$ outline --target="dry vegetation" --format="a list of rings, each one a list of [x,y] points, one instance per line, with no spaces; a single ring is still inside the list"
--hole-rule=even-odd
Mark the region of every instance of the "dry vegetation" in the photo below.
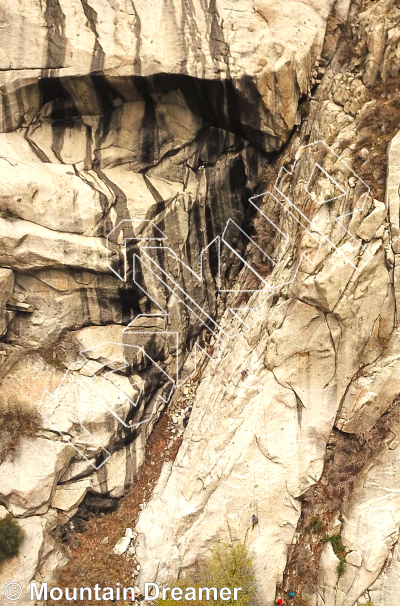
[[[146,453],[146,464],[142,466],[136,482],[127,496],[121,499],[118,509],[114,513],[101,515],[88,521],[85,531],[81,535],[74,534],[67,545],[69,561],[65,567],[60,571],[57,580],[57,586],[61,588],[70,587],[94,587],[97,583],[101,586],[115,587],[117,582],[126,587],[130,587],[134,585],[132,573],[134,567],[132,559],[127,555],[119,556],[111,555],[111,551],[117,540],[123,536],[127,527],[134,528],[140,510],[139,505],[148,499],[159,476],[163,464],[166,459],[174,460],[182,440],[177,439],[166,457],[167,446],[172,435],[169,430],[170,420],[170,414],[167,410],[157,423],[147,444]],[[64,599],[56,602],[49,601],[48,604],[59,604],[63,606],[75,603]],[[86,605],[99,603],[94,601],[85,601]],[[115,602],[123,605],[123,600]],[[101,543],[107,537],[107,543]]]
[[[19,407],[18,403],[11,403],[6,408],[0,409],[0,464],[9,456],[14,453],[18,446],[22,435],[34,435],[40,425],[40,416],[36,409],[23,408]]]
[[[333,428],[327,447],[327,453],[323,475],[319,483],[306,492],[302,500],[302,512],[296,531],[299,536],[298,542],[291,548],[284,577],[283,587],[295,590],[296,596],[290,603],[294,606],[307,606],[301,596],[303,591],[316,586],[319,568],[319,561],[325,542],[329,540],[340,561],[338,569],[339,574],[344,573],[346,548],[341,541],[340,533],[331,536],[327,534],[329,524],[351,497],[355,486],[366,467],[385,446],[385,439],[392,434],[391,427],[400,421],[400,398],[394,400],[391,406],[368,433],[355,435],[341,432]]]
[[[384,85],[381,81],[370,90],[370,99],[376,103],[362,112],[358,124],[358,137],[356,142],[355,157],[353,169],[371,188],[371,197],[384,201],[387,166],[387,148],[394,135],[399,130],[400,118],[400,97],[398,80],[390,79]],[[364,148],[370,152],[368,159],[361,158],[358,153]]]

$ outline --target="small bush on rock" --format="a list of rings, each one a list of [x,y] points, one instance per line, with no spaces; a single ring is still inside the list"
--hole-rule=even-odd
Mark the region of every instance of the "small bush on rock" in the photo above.
[[[309,533],[317,533],[319,532],[323,529],[325,525],[323,521],[317,516],[314,515],[307,526],[306,529]]]
[[[204,605],[204,600],[184,600],[185,589],[189,587],[195,588],[197,597],[199,587],[218,588],[218,599],[211,602],[216,606],[232,605],[239,606],[247,606],[251,604],[255,593],[255,579],[254,564],[251,556],[244,545],[233,545],[219,544],[213,548],[211,558],[197,564],[194,570],[189,572],[183,577],[176,580],[172,580],[164,586],[183,588],[183,598],[179,603],[190,604],[194,606]],[[171,599],[170,592],[165,600],[157,599],[158,606],[176,606],[176,600]],[[222,600],[219,596],[219,590],[224,587],[231,589],[232,599]],[[233,588],[243,588],[238,593],[237,600],[233,600]]]
[[[0,401],[0,464],[8,457],[12,455],[17,449],[22,435],[34,436],[41,422],[39,414],[36,409],[28,409],[20,406],[17,401],[13,401],[10,405],[4,408]]]
[[[24,535],[22,530],[10,514],[7,514],[3,520],[0,520],[0,562],[13,557],[13,556],[18,555],[20,545],[21,545]]]
[[[343,544],[341,538],[341,533],[334,535],[330,536],[325,534],[322,538],[322,542],[330,542],[332,545],[334,553],[338,557],[340,561],[337,567],[337,571],[340,576],[344,574],[345,568],[345,560],[347,553],[346,548]]]

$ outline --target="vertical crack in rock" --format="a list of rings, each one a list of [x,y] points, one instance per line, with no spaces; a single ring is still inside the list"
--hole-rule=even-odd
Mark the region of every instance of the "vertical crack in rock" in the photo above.
[[[134,75],[141,75],[142,71],[141,48],[142,43],[141,38],[142,33],[141,30],[141,22],[139,14],[135,7],[134,0],[131,0],[132,8],[134,13],[135,19],[134,32],[136,40],[135,50],[134,65]]]
[[[216,67],[220,69],[218,64],[225,63],[226,67],[226,74],[225,76],[228,82],[230,78],[230,69],[229,62],[230,58],[229,47],[225,42],[224,31],[220,22],[221,18],[218,12],[216,0],[210,0],[209,7],[207,12],[210,17],[209,25],[210,29],[210,50],[211,56]]]

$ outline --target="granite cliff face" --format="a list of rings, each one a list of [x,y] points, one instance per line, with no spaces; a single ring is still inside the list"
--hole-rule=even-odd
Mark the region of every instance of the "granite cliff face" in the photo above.
[[[166,462],[153,495],[139,518],[136,554],[141,566],[139,581],[163,581],[191,566],[219,540],[244,543],[255,553],[261,601],[273,605],[276,595],[295,586],[297,596],[313,606],[351,606],[371,600],[377,606],[391,606],[398,591],[398,442],[399,348],[397,324],[400,156],[397,132],[400,109],[398,93],[400,10],[395,1],[289,0],[279,7],[273,1],[113,2],[61,0],[6,2],[0,8],[0,249],[1,311],[0,392],[1,432],[0,499],[27,533],[20,556],[0,565],[1,582],[14,578],[25,588],[31,579],[51,579],[67,558],[56,535],[93,496],[120,498],[132,487],[145,460],[145,448],[158,417],[180,397],[176,386],[192,374],[193,412],[175,462]],[[322,533],[341,536],[344,553],[321,541]],[[259,525],[251,532],[250,519],[257,512]],[[312,519],[322,523],[320,534],[312,531]]]
[[[162,580],[190,566],[218,540],[243,542],[256,553],[259,587],[264,603],[273,604],[276,596],[292,589],[311,605],[394,604],[399,583],[396,570],[399,517],[397,458],[398,434],[398,384],[397,275],[399,196],[399,165],[396,121],[398,114],[398,71],[395,54],[399,10],[395,2],[353,4],[347,25],[330,20],[322,57],[328,60],[310,105],[310,113],[283,153],[283,171],[259,207],[282,231],[267,232],[272,241],[264,249],[276,264],[267,280],[274,293],[254,294],[247,305],[258,308],[256,318],[246,318],[253,328],[225,347],[219,362],[209,363],[200,383],[190,424],[175,462],[140,517],[138,527],[141,577]],[[331,542],[321,543],[321,534],[340,535],[344,553],[335,553]],[[266,221],[261,217],[255,223],[255,242],[265,242]],[[249,263],[259,261],[256,247],[248,248]],[[298,209],[289,213],[280,200],[292,201]],[[253,511],[259,516],[259,525],[251,530],[250,521]],[[285,252],[281,257],[285,234],[289,236]],[[168,518],[161,523],[161,512],[169,510]],[[328,152],[317,140],[325,141],[332,150]],[[247,283],[244,269],[238,282]],[[313,532],[313,521],[322,525]],[[365,185],[372,189],[365,198]],[[327,172],[336,183],[326,179]]]

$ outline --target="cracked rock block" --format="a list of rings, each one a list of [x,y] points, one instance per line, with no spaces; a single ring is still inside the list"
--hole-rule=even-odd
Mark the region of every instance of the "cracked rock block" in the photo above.
[[[0,467],[0,478],[1,484],[0,497],[12,514],[25,517],[31,515],[47,513],[58,480],[67,467],[74,453],[72,446],[65,443],[25,436],[21,436],[21,441],[17,452],[8,456]]]

